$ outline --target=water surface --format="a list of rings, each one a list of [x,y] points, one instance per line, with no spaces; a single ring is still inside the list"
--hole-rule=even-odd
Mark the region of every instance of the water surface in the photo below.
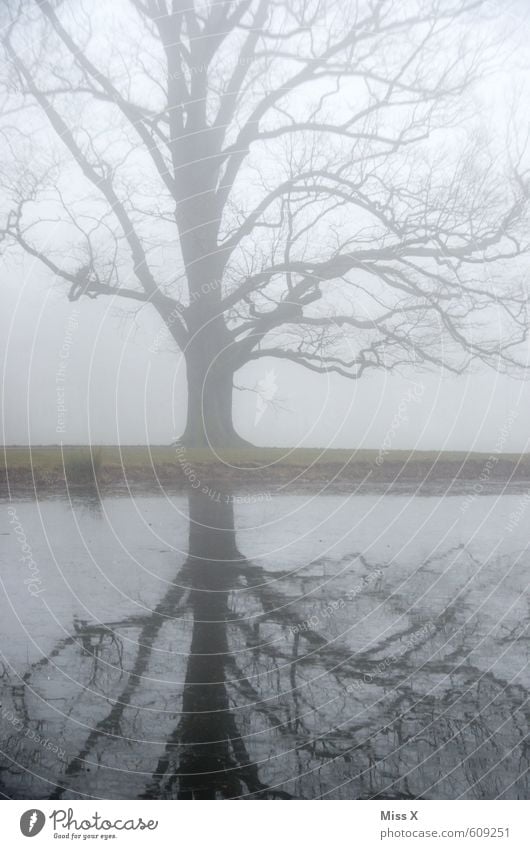
[[[242,502],[216,492],[188,496],[54,500],[3,503],[2,610],[0,790],[11,798],[333,798],[528,798],[528,594],[528,537],[522,493],[483,496],[479,498],[369,494],[349,496],[286,496]]]

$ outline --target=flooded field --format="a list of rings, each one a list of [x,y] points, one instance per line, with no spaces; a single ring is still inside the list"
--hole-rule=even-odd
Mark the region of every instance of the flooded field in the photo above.
[[[361,799],[374,798],[477,799],[528,798],[528,593],[528,499],[524,490],[477,497],[403,494],[299,495],[244,499],[211,491],[171,497],[97,497],[90,493],[67,500],[7,501],[2,504],[0,790],[5,797],[66,799],[227,798]]]

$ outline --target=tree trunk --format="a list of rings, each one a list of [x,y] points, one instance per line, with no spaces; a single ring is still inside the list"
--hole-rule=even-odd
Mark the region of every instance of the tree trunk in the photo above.
[[[181,441],[188,447],[208,447],[217,450],[247,447],[252,445],[237,434],[233,422],[233,395],[234,367],[230,360],[229,346],[224,349],[215,338],[215,329],[211,326],[200,333],[190,344],[185,352],[187,370],[188,396],[187,424]]]
[[[217,204],[215,173],[204,164],[212,155],[212,136],[200,131],[181,141],[179,155],[186,166],[179,169],[178,221],[183,258],[185,266],[190,303],[185,312],[185,322],[189,337],[184,349],[187,370],[188,398],[187,422],[182,441],[187,447],[207,447],[218,450],[250,446],[237,433],[233,424],[233,376],[239,366],[234,359],[234,338],[227,328],[223,315],[222,301],[223,255],[218,243],[219,213]]]

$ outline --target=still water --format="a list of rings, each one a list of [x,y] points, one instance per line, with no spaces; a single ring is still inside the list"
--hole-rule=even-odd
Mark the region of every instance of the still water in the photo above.
[[[89,492],[68,500],[2,502],[0,709],[0,792],[9,798],[101,799],[192,798],[332,799],[385,798],[528,798],[528,565],[530,507],[523,491],[478,497],[427,495],[282,496],[244,500],[210,491],[207,495],[98,498]]]

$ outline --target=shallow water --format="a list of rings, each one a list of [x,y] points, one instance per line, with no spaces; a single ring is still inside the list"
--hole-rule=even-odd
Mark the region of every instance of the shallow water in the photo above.
[[[0,791],[9,798],[81,798],[528,798],[528,594],[528,502],[522,493],[478,498],[398,495],[288,496],[233,505],[228,497],[195,493],[189,497],[93,498],[3,503],[1,576],[2,620]]]

